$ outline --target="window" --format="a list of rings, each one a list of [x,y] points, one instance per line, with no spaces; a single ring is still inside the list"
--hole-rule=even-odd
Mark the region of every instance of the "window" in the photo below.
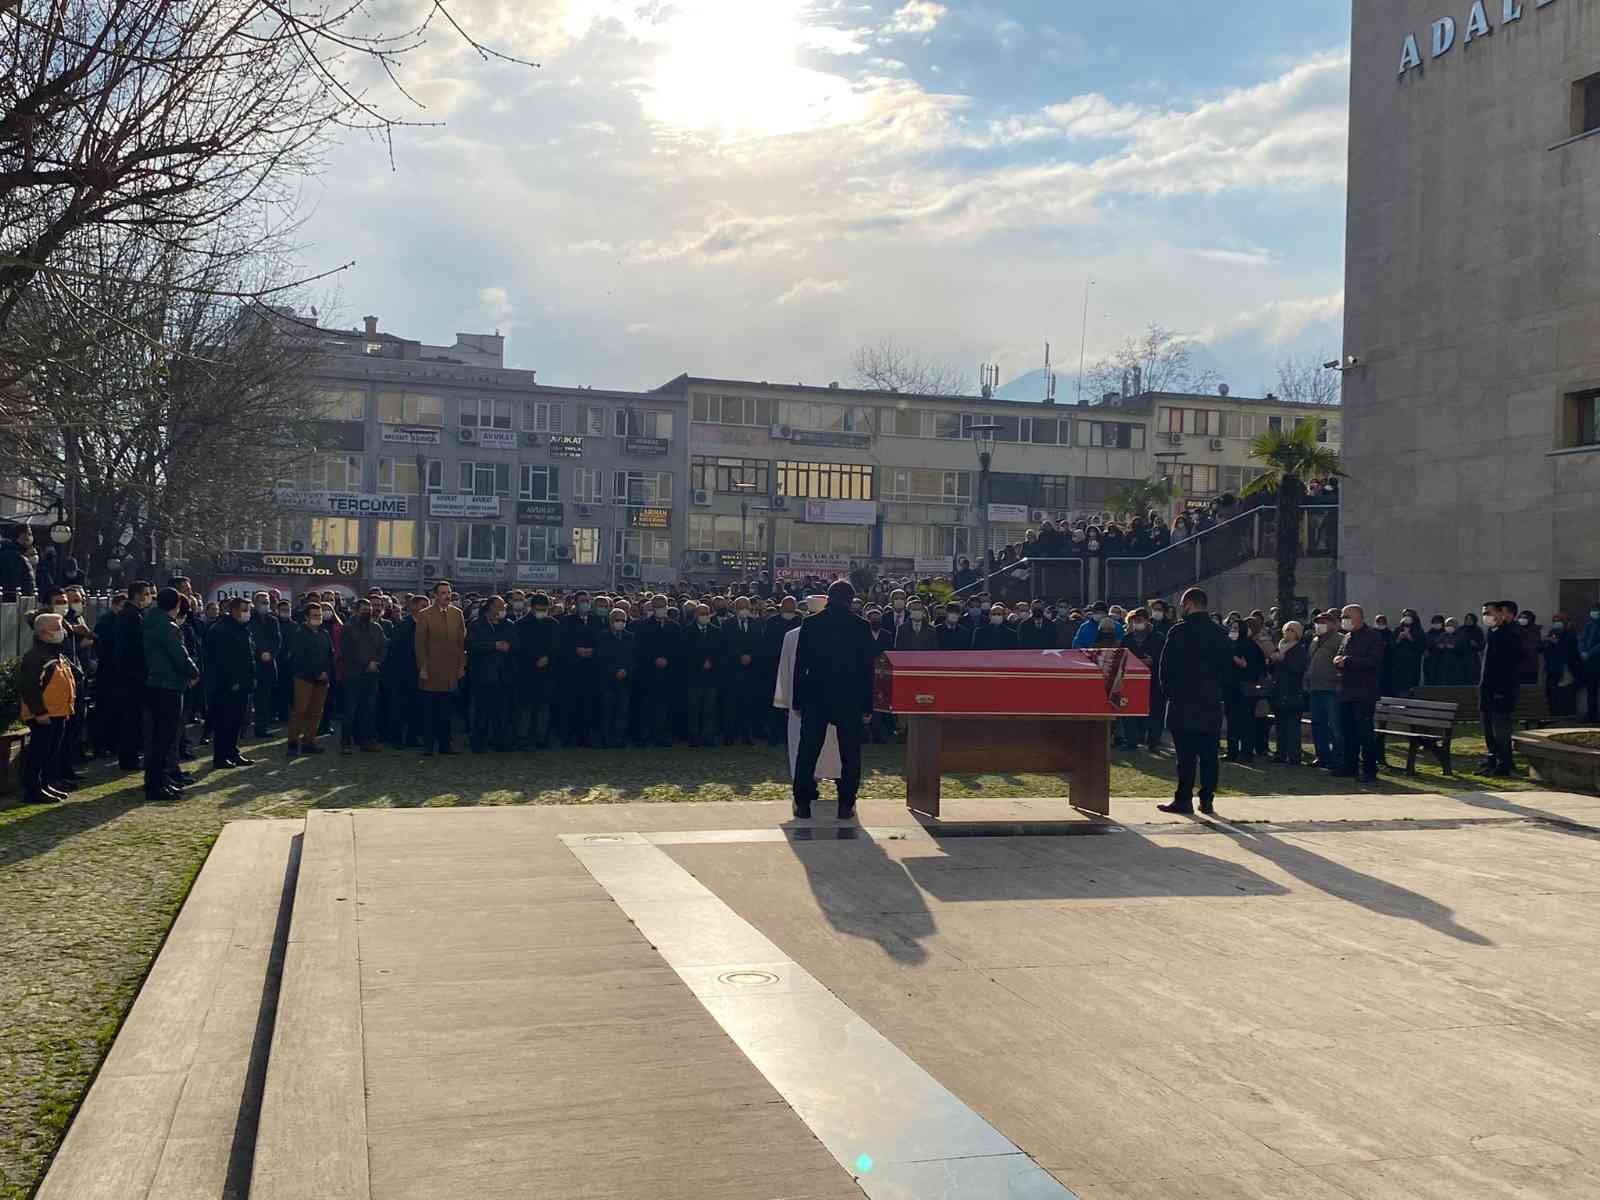
[[[315,400],[317,415],[322,419],[344,421],[364,421],[366,411],[366,394],[364,389],[320,389]]]
[[[873,496],[873,467],[864,465],[790,462],[778,462],[777,467],[777,495],[799,498],[871,500]]]
[[[399,521],[381,520],[376,522],[375,554],[382,557],[410,558],[418,556],[417,523],[413,521]]]
[[[603,473],[600,469],[579,468],[573,471],[574,481],[574,500],[579,503],[598,504],[604,502]]]
[[[930,436],[943,439],[960,439],[967,436],[967,428],[972,423],[970,418],[964,418],[962,414],[936,411],[928,415],[932,418],[931,422],[925,422],[924,429],[931,429],[931,434],[925,432],[924,436]]]
[[[508,530],[506,526],[495,524],[466,523],[455,526],[455,560],[462,561],[507,562]]]
[[[227,538],[227,544],[229,549],[248,551],[271,551],[281,549],[284,544],[281,522],[275,520],[261,522],[238,531]]]
[[[1218,495],[1219,469],[1215,466],[1181,463],[1161,462],[1162,475],[1175,477],[1185,499],[1206,498]]]
[[[873,410],[860,406],[847,407],[834,404],[799,401],[783,401],[778,404],[778,423],[805,431],[871,433],[874,427]]]
[[[1086,509],[1094,509],[1102,507],[1110,497],[1116,494],[1131,484],[1139,481],[1116,478],[1094,478],[1081,476],[1072,478],[1073,508]]]
[[[360,551],[360,520],[355,518],[314,517],[311,522],[309,545],[312,553],[342,555],[358,555]]]
[[[691,461],[691,488],[723,494],[738,494],[764,497],[769,494],[771,462],[765,460],[695,456]]]
[[[465,398],[460,401],[460,425],[464,428],[510,430],[512,426],[512,409],[510,400],[483,397],[478,399]]]
[[[1059,434],[1061,422],[1055,418],[1026,418],[1021,421],[1020,441],[1040,445],[1059,445]]]
[[[1569,446],[1589,446],[1600,445],[1600,390],[1584,391],[1566,396],[1565,430],[1564,445]]]
[[[694,422],[743,426],[768,427],[778,422],[776,401],[768,398],[710,395],[696,393],[691,401],[691,418]]]
[[[509,498],[511,494],[511,463],[484,463],[462,462],[459,466],[459,491],[463,494],[483,496],[497,496]]]
[[[1164,422],[1163,427],[1165,431],[1203,436],[1222,436],[1224,414],[1217,410],[1169,408],[1164,410]]]
[[[1019,505],[1035,507],[1041,504],[1041,478],[1037,475],[996,472],[991,475],[989,501],[993,503]]]
[[[578,407],[578,434],[585,436],[603,437],[608,433],[607,410],[599,406],[589,405]]]
[[[559,500],[559,466],[523,465],[520,469],[519,496],[520,500],[533,501]]]
[[[408,392],[380,392],[378,398],[378,408],[379,420],[384,423],[402,425],[443,426],[443,402],[439,396]]]
[[[1339,422],[1328,418],[1317,418],[1317,442],[1322,443],[1338,443],[1341,439],[1341,428]]]
[[[1145,449],[1145,427],[1139,424],[1112,422],[1096,422],[1078,421],[1076,433],[1078,447],[1089,447],[1140,450]],[[1190,411],[1186,410],[1168,410],[1172,412]]]
[[[313,455],[297,464],[294,485],[306,491],[357,491],[361,490],[362,464],[359,457],[346,455]]]
[[[554,560],[555,550],[559,543],[559,529],[543,527],[519,526],[517,530],[517,561],[521,563],[547,563]]]
[[[615,428],[617,437],[647,437],[671,440],[674,415],[670,412],[618,408],[615,412]]]
[[[972,530],[965,527],[944,527],[902,524],[885,526],[883,532],[883,553],[886,558],[904,558],[946,557],[969,554],[973,543]]]
[[[1600,74],[1595,74],[1573,83],[1572,106],[1572,135],[1577,136],[1600,129]]]
[[[1048,475],[1039,477],[1039,507],[1052,510],[1065,510],[1071,507],[1069,477]]]
[[[1243,468],[1239,466],[1224,466],[1220,467],[1219,485],[1222,491],[1237,495],[1244,484]]]
[[[735,514],[718,516],[696,513],[689,516],[688,525],[689,548],[697,550],[736,550],[747,548],[752,551],[764,551],[767,543],[767,525],[765,516],[750,515],[747,519]]]
[[[672,499],[672,475],[668,472],[641,472],[616,471],[613,480],[613,496],[619,502],[635,506],[670,506]]]
[[[561,407],[560,403],[529,400],[523,402],[522,430],[530,432],[549,433],[560,433],[562,428]]]
[[[932,415],[923,410],[906,406],[895,408],[880,408],[878,414],[878,429],[881,434],[888,436],[923,437],[922,426],[923,417]]]
[[[600,560],[601,532],[598,528],[573,528],[572,539],[573,562],[578,565],[598,565]]]
[[[867,557],[871,551],[871,528],[860,526],[842,526],[804,523],[786,519],[777,521],[775,528],[776,551],[780,553],[795,552],[832,555],[842,557]]]
[[[423,523],[423,533],[424,539],[423,558],[429,560],[438,560],[441,556],[442,534],[442,522],[428,521]]]
[[[671,535],[654,531],[630,530],[617,530],[614,545],[616,552],[622,554],[627,561],[653,565],[670,565],[672,561]]]
[[[911,468],[883,468],[884,499],[902,501],[920,501],[953,504],[970,503],[972,478],[969,472]]]
[[[379,458],[377,466],[377,491],[383,493],[417,494],[418,490],[418,477],[417,462],[415,458]],[[442,477],[443,469],[442,459],[424,459],[423,464],[426,482],[426,491],[430,493],[443,493]]]

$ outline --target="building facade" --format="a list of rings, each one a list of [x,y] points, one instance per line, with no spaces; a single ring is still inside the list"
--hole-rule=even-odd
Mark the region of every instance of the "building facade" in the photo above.
[[[1559,606],[1577,616],[1600,592],[1600,436],[1600,8],[1580,0],[1354,0],[1347,245],[1344,405],[1349,413],[1342,563],[1351,599],[1458,614],[1491,598],[1510,598],[1544,616]]]
[[[534,372],[503,368],[500,336],[460,334],[453,347],[434,347],[380,333],[371,317],[365,330],[329,338],[312,381],[320,408],[318,452],[297,466],[294,478],[280,481],[282,515],[238,536],[216,560],[212,588],[217,593],[333,587],[353,594],[375,584],[394,591],[425,588],[435,579],[449,579],[462,590],[611,588],[677,579],[684,536],[685,433],[681,405],[673,396],[538,385]]]

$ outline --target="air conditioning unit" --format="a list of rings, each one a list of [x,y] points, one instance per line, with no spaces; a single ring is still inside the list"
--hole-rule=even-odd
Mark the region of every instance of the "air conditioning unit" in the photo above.
[[[1048,519],[1050,519],[1045,510],[1039,509],[1032,509],[1029,516],[1030,523],[1039,524]]]
[[[717,561],[716,553],[712,551],[701,550],[695,553],[695,560],[698,565],[703,566],[715,566]]]
[[[775,439],[782,440],[792,440],[794,431],[792,426],[781,424],[773,424],[770,428],[770,436]]]
[[[471,428],[463,428],[458,431],[458,441],[463,444],[471,444],[475,442],[476,438],[476,430]]]
[[[586,504],[580,504],[575,506],[577,515],[583,517],[589,517],[593,515],[593,506]]]
[[[529,432],[523,433],[523,444],[528,447],[538,447],[541,443],[539,433]]]
[[[692,497],[693,503],[697,506],[708,506],[712,503],[710,490],[705,489],[694,489]]]
[[[1214,437],[1210,439],[1210,448],[1214,451],[1221,451],[1224,447],[1224,442],[1222,438],[1218,437]]]
[[[572,557],[572,550],[571,546],[565,545],[560,545],[555,548],[554,555],[555,559],[559,562],[570,562]]]
[[[612,559],[613,565],[620,566],[624,565],[625,561],[625,554],[622,552],[615,552]]]
[[[781,511],[787,509],[787,498],[783,496],[773,496],[770,507],[775,510]]]
[[[1182,433],[1178,432],[1170,432],[1165,436],[1168,443],[1175,446],[1183,444],[1184,437]]]
[[[774,555],[774,570],[784,570],[788,568],[789,564],[789,558],[785,555]]]
[[[423,576],[430,579],[436,576],[438,569],[436,565],[432,564],[424,564],[422,572]]]
[[[638,564],[632,563],[627,563],[622,566],[620,574],[622,578],[629,579],[634,579],[638,578],[640,569]]]
[[[290,540],[289,547],[290,552],[299,553],[305,551],[305,543],[301,540]]]

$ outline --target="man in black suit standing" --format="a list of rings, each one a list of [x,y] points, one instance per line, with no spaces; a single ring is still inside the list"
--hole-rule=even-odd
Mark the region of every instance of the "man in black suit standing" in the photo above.
[[[1516,622],[1518,610],[1515,601],[1488,602],[1482,607],[1483,623],[1487,629],[1480,681],[1480,713],[1489,755],[1480,766],[1480,772],[1498,776],[1513,774],[1513,715],[1519,698],[1522,647]]]
[[[1212,815],[1218,776],[1218,741],[1222,726],[1222,681],[1233,657],[1226,634],[1209,618],[1207,593],[1192,586],[1181,597],[1182,620],[1169,634],[1161,655],[1158,673],[1159,691],[1167,697],[1167,725],[1172,734],[1177,757],[1177,786],[1172,803],[1157,806],[1163,812],[1185,815],[1193,814],[1193,793],[1198,765],[1200,812]]]
[[[861,746],[864,727],[872,712],[873,669],[878,647],[867,622],[850,611],[856,593],[848,580],[837,580],[829,587],[827,604],[823,611],[803,623],[798,636],[792,693],[794,706],[801,714],[801,730],[793,781],[793,813],[796,818],[809,818],[816,793],[815,769],[830,724],[836,728],[842,773],[838,785],[838,817],[841,821],[854,819],[861,774]]]

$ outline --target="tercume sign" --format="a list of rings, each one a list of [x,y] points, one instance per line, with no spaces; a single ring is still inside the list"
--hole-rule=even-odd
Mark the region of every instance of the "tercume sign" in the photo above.
[[[1429,28],[1428,47],[1431,59],[1439,59],[1459,43],[1465,45],[1494,32],[1485,0],[1474,0],[1463,25],[1459,29],[1455,17],[1446,15],[1433,22]],[[1403,77],[1412,70],[1421,70],[1423,66],[1422,49],[1417,34],[1408,32],[1403,40],[1398,74]],[[1500,20],[1502,25],[1521,20],[1527,5],[1537,9],[1546,8],[1556,0],[1499,0],[1501,8]],[[1486,0],[1491,5],[1495,0]]]

